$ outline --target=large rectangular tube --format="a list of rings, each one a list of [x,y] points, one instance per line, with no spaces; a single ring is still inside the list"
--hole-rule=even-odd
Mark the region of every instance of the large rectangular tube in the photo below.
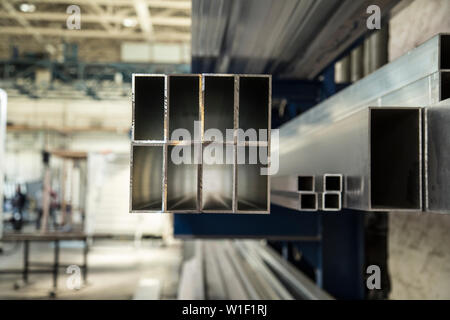
[[[234,121],[236,109],[235,104],[235,77],[232,75],[203,75],[203,89],[204,111],[204,129],[207,134],[205,138],[206,141],[220,141],[220,137],[216,137],[217,133],[220,133],[223,142],[226,140],[226,129],[230,130],[234,129]]]
[[[450,158],[449,154],[450,142],[450,101],[444,101],[446,105],[438,105],[429,107],[424,109],[424,141],[425,139],[424,148],[425,153],[424,165],[425,177],[424,182],[425,202],[424,206],[426,211],[442,213],[446,213],[450,212]]]
[[[255,130],[259,134],[260,129],[270,130],[271,86],[270,77],[264,76],[247,76],[241,75],[239,78],[239,128],[245,131],[251,129]],[[258,138],[256,139],[250,136],[249,141],[258,141],[263,139]],[[266,141],[271,134],[268,133],[264,140]]]
[[[133,119],[132,130],[134,140],[164,140],[164,119],[165,87],[165,75],[133,75]]]
[[[262,170],[267,167],[262,163],[259,152],[258,147],[239,147],[238,145],[237,150],[238,159],[240,156],[240,152],[245,152],[245,163],[237,164],[237,211],[244,213],[265,213],[269,212],[269,180],[267,175],[263,175]],[[255,161],[248,160],[252,157],[250,153],[254,153],[258,152]]]
[[[167,211],[172,212],[198,212],[199,210],[197,195],[198,195],[198,164],[195,164],[194,159],[194,144],[188,145],[169,145],[168,148],[167,158],[168,163],[167,168]],[[180,163],[177,162],[177,157],[180,156],[188,160]]]
[[[134,212],[159,212],[162,210],[163,194],[163,146],[151,146],[135,145],[132,146],[131,187],[131,211]]]
[[[286,176],[294,174],[315,175],[317,184],[322,180],[322,176],[326,173],[342,174],[344,178],[343,207],[369,211],[410,210],[421,210],[421,159],[422,155],[421,144],[422,135],[421,130],[421,108],[391,107],[370,107],[353,114],[342,120],[336,122],[315,124],[315,130],[299,139],[287,149],[279,150],[280,169],[277,175]],[[320,186],[317,190],[321,191],[324,186]]]
[[[174,131],[178,129],[186,129],[190,136],[190,140],[194,140],[194,122],[196,121],[201,122],[200,111],[201,106],[200,101],[200,75],[170,75],[169,78],[168,92],[169,97],[168,101],[169,135],[168,140],[182,140],[177,137],[173,137]]]
[[[202,166],[203,170],[202,181],[202,211],[206,212],[229,213],[233,212],[233,204],[235,200],[234,185],[234,145],[230,144],[209,143],[204,146],[203,151],[203,161]]]
[[[424,106],[434,104],[447,98],[450,92],[445,88],[448,78],[447,71],[450,64],[450,55],[448,54],[450,45],[450,35],[444,34],[438,34],[411,51],[379,69],[317,105],[300,116],[287,123],[280,128],[280,150],[287,148],[297,139],[306,135],[310,130],[314,130],[320,121],[323,125],[338,121],[359,110],[372,106]]]

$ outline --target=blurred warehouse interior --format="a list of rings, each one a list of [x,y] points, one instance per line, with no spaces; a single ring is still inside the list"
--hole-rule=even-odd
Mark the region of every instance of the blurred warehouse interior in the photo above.
[[[253,0],[249,1],[203,0],[77,0],[81,16],[80,29],[68,30],[68,19],[78,9],[68,10],[71,3],[63,0],[0,0],[0,86],[7,94],[7,117],[3,164],[3,235],[12,237],[1,244],[0,269],[22,268],[24,251],[42,263],[53,263],[55,248],[60,250],[61,265],[83,265],[83,246],[89,246],[87,283],[80,291],[66,288],[66,271],[61,268],[57,292],[50,274],[30,274],[28,282],[21,273],[0,275],[0,298],[44,298],[49,296],[70,299],[153,299],[202,298],[275,299],[311,297],[282,290],[251,289],[241,284],[230,285],[236,293],[231,294],[207,275],[206,282],[218,291],[199,294],[192,289],[200,285],[198,259],[205,259],[215,273],[220,269],[210,257],[227,260],[222,267],[231,270],[263,270],[257,286],[277,287],[282,281],[263,273],[284,268],[281,257],[290,262],[289,275],[321,288],[319,292],[309,289],[313,298],[402,299],[450,299],[450,253],[448,249],[450,221],[445,215],[422,213],[368,213],[357,218],[349,212],[347,219],[360,221],[366,241],[358,246],[344,243],[345,252],[341,254],[322,251],[314,241],[290,238],[289,231],[273,234],[213,234],[218,222],[204,220],[204,228],[213,233],[206,234],[173,214],[129,213],[130,190],[131,82],[133,73],[208,73],[273,74],[272,127],[277,127],[413,49],[438,33],[450,32],[450,0],[313,1],[305,0]],[[365,289],[365,265],[381,264],[383,271],[382,290],[372,292]],[[83,238],[38,241],[25,244],[19,234],[39,234],[43,232],[58,234],[85,233]],[[368,16],[366,9],[371,3],[381,7],[382,30],[370,30],[362,23]],[[353,259],[354,275],[345,289],[339,281],[339,259]],[[253,241],[233,242],[233,238],[257,238]],[[194,251],[202,246],[203,258]],[[318,224],[332,234],[330,226]],[[207,237],[216,240],[193,240]],[[188,272],[192,279],[182,278]]]

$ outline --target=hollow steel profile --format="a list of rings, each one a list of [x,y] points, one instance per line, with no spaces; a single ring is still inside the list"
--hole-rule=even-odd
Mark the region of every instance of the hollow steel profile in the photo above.
[[[320,128],[320,122],[324,125],[333,123],[345,118],[351,114],[370,106],[392,106],[409,107],[433,105],[450,97],[450,34],[440,34],[433,37],[419,46],[360,80],[351,85],[292,120],[280,127],[278,151],[280,155],[297,143],[298,139],[303,137],[311,132]],[[283,167],[281,171],[288,172],[284,175],[296,173],[295,168]]]
[[[446,213],[450,213],[450,200],[449,196],[450,192],[450,157],[448,151],[450,147],[450,100],[446,100],[440,104],[424,108],[424,201],[424,209],[429,212]]]
[[[368,107],[337,122],[319,122],[310,126],[317,126],[310,134],[306,134],[288,149],[284,149],[279,158],[279,171],[278,175],[283,176],[294,172],[316,176],[316,181],[321,181],[324,174],[329,173],[338,173],[344,176],[342,207],[370,211],[411,210],[422,210],[422,171],[421,167],[422,151],[422,134],[421,107]]]
[[[340,192],[332,191],[329,191],[322,193],[322,205],[321,210],[326,211],[340,211],[342,208],[342,193]]]
[[[341,174],[337,174],[325,173],[323,176],[323,189],[325,192],[328,191],[333,191],[342,192],[343,188],[343,175]]]
[[[270,176],[261,174],[262,170],[270,164],[270,133],[271,75],[193,74],[169,75],[147,74],[133,74],[132,106],[133,106],[130,183],[130,212],[243,213],[268,213],[270,201]],[[238,155],[241,151],[247,154],[251,148],[260,148],[267,154],[266,162],[250,163],[238,163]],[[268,130],[265,135],[250,139],[248,133],[252,128],[258,133],[260,129]]]
[[[299,211],[317,211],[319,207],[318,204],[318,195],[316,192],[306,191],[300,191],[299,194]]]

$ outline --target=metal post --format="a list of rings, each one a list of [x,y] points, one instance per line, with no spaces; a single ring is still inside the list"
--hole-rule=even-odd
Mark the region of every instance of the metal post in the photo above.
[[[87,282],[88,263],[87,258],[88,260],[88,253],[89,249],[88,242],[87,238],[84,239],[83,258],[83,281],[85,285]]]
[[[57,287],[58,274],[59,266],[59,240],[55,240],[54,243],[54,256],[53,275],[53,287],[56,291]]]
[[[363,54],[363,43],[356,48],[352,50],[351,55],[351,82],[355,82],[362,78],[364,75]]]
[[[24,283],[26,283],[28,282],[29,264],[29,241],[27,240],[25,240],[23,244],[24,246],[24,254],[23,261],[24,265],[23,272],[23,279]]]
[[[7,95],[4,90],[0,89],[0,239],[2,238],[3,232],[3,192],[4,170],[4,155],[6,132],[6,128],[7,106]],[[0,253],[2,250],[2,245],[0,242]]]

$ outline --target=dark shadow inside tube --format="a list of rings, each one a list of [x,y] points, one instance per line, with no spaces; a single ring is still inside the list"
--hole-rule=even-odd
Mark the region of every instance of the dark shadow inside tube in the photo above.
[[[338,175],[325,175],[324,179],[324,191],[342,191],[342,176]]]
[[[299,198],[300,196],[300,210],[317,210],[317,194],[313,193],[300,193]]]
[[[234,146],[217,143],[205,143],[203,149],[203,162],[202,185],[202,210],[227,210],[231,211],[233,208],[233,189],[234,183],[233,179],[234,173]]]
[[[441,35],[441,39],[440,40],[441,42],[440,47],[441,51],[440,60],[441,58],[440,65],[440,69],[450,69],[450,35]]]
[[[441,72],[441,94],[440,99],[441,101],[450,98],[450,72]]]
[[[269,89],[270,77],[239,77],[239,128],[245,131],[249,129],[254,129],[258,132],[259,129],[268,129],[269,101]]]
[[[209,129],[217,129],[221,131],[224,141],[226,138],[226,129],[234,129],[234,77],[230,76],[204,76],[204,127],[205,131]]]
[[[135,103],[134,110],[134,140],[164,140],[164,84],[165,80],[164,77],[158,76],[135,76],[134,81],[134,99]]]
[[[172,139],[172,134],[174,130],[183,128],[188,130],[190,134],[190,140],[194,140],[194,121],[200,121],[199,114],[199,76],[169,76],[169,136],[170,140],[178,140],[178,138]]]
[[[162,211],[162,173],[163,147],[159,146],[134,146],[133,149],[132,176],[132,210],[149,210]]]
[[[168,146],[168,157],[167,180],[167,211],[186,211],[197,210],[197,179],[198,165],[194,163],[194,144],[184,146]],[[184,163],[176,164],[178,163],[175,157],[179,156],[186,160]]]
[[[373,209],[420,209],[421,198],[420,153],[420,139],[421,135],[420,124],[421,118],[419,109],[399,108],[372,108],[370,113],[371,119],[371,130],[370,134],[371,150],[371,169],[370,181],[371,191],[371,205]]]
[[[324,200],[323,202],[324,206],[324,210],[339,210],[341,209],[340,200],[340,196],[342,196],[338,193],[325,193],[323,194]]]
[[[257,148],[245,147],[245,154],[246,164],[238,164],[237,182],[238,180],[237,190],[238,210],[249,211],[268,211],[268,175],[261,175],[261,169],[267,167],[261,163],[259,155],[258,153],[257,164],[248,164],[249,155],[248,154],[250,149],[257,150]]]
[[[314,191],[314,177],[312,176],[298,176],[298,191]]]

